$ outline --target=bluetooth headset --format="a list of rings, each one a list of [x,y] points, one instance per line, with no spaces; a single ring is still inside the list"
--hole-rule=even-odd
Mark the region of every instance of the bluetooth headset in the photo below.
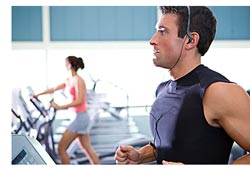
[[[189,39],[188,43],[186,44],[189,44],[193,39],[190,32],[190,14],[191,16],[190,12],[190,8],[191,7],[187,6],[188,16],[187,28],[186,32]]]
[[[190,19],[191,21],[190,12],[190,8],[191,7],[187,6],[188,21],[187,22],[187,28],[186,32],[187,36],[189,39],[187,43],[188,45],[193,39],[190,32]],[[182,48],[181,49],[180,54],[177,60],[174,65],[170,68],[168,69],[171,70],[176,66],[180,59],[182,55]],[[182,47],[183,47],[184,43],[183,43]]]

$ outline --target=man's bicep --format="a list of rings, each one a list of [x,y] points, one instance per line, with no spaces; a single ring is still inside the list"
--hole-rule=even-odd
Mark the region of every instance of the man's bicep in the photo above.
[[[226,103],[219,103],[223,105],[224,105],[221,114],[221,118],[219,121],[220,126],[237,142],[240,146],[246,150],[250,151],[250,99],[249,97],[243,89],[237,85],[233,85],[225,88],[229,88],[228,93],[225,97],[225,98],[222,102],[224,101]]]

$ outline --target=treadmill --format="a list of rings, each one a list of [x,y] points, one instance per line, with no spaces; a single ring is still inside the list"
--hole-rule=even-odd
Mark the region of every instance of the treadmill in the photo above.
[[[14,165],[56,165],[55,163],[42,146],[36,139],[23,134],[12,134],[12,160],[11,164]]]

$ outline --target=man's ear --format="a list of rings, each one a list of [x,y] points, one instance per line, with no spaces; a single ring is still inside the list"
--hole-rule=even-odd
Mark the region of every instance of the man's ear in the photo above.
[[[186,47],[193,47],[197,46],[200,38],[198,33],[196,32],[191,32],[190,34],[190,38],[188,35],[187,43]]]

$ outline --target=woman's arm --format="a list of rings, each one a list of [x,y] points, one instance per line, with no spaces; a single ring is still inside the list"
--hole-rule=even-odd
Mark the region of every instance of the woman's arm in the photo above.
[[[65,88],[65,83],[61,83],[63,84],[60,84],[52,88],[47,89],[44,91],[37,94],[34,94],[33,97],[37,97],[41,95],[54,93],[55,91],[60,90]]]
[[[83,101],[85,96],[86,96],[86,87],[85,82],[81,77],[77,77],[76,81],[74,82],[74,86],[76,93],[76,99],[70,103],[64,105],[60,105],[60,106],[55,104],[54,102],[53,105],[54,105],[53,108],[55,106],[56,109],[68,109],[70,107],[75,107],[81,104],[82,104]]]

